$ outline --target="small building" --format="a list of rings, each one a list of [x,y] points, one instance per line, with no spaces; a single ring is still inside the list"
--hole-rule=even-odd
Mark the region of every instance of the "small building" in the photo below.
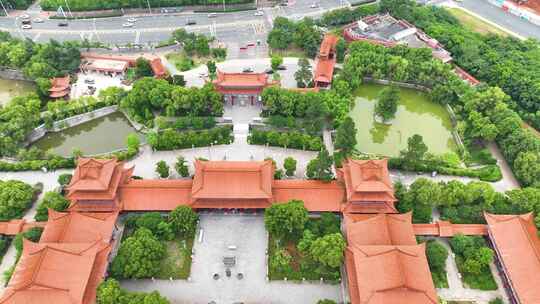
[[[91,58],[85,58],[81,64],[80,69],[84,72],[96,72],[114,75],[123,75],[127,70],[129,66],[129,62],[125,61],[109,59]]]
[[[336,62],[336,45],[339,38],[337,36],[330,34],[326,34],[323,39],[321,43],[320,49],[317,57],[317,61],[315,70],[314,75],[314,83],[315,87],[319,88],[320,87],[324,88],[329,87],[332,81],[333,77],[334,69]]]
[[[402,44],[406,45],[413,48],[419,48],[426,47],[431,49],[434,57],[439,59],[445,63],[452,61],[451,55],[436,39],[432,38],[416,27],[405,20],[398,20],[388,14],[365,16],[362,20],[352,23],[345,27],[343,32],[344,38],[348,41],[366,41],[375,44],[379,44],[387,47],[391,47]]]
[[[69,75],[67,75],[63,77],[58,77],[51,79],[51,87],[49,90],[49,97],[52,98],[65,98],[69,97],[71,86],[70,81],[71,79]]]
[[[231,105],[235,105],[235,101],[244,106],[248,101],[252,106],[256,103],[263,90],[268,87],[274,85],[279,85],[279,82],[271,81],[269,80],[269,76],[265,73],[228,73],[217,70],[217,78],[212,82],[217,91],[223,95],[225,103],[230,102]]]

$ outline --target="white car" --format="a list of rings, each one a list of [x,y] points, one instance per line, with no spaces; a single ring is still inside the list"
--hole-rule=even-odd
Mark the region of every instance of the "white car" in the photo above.
[[[25,24],[20,27],[24,30],[32,29],[32,26],[29,24]]]
[[[253,14],[256,16],[263,16],[264,14],[264,12],[260,10],[258,11],[257,11]]]
[[[134,25],[133,23],[127,22],[125,23],[123,23],[122,26],[128,28],[133,27]]]
[[[134,23],[138,20],[136,18],[130,17],[132,18],[128,18],[127,21],[127,22],[132,23]]]
[[[208,18],[213,18],[217,17],[217,14],[215,13],[209,13],[208,16]]]
[[[35,23],[42,23],[45,21],[43,19],[39,18],[34,18],[33,21]]]
[[[317,3],[312,3],[310,6],[310,8],[318,8],[319,7]]]
[[[27,14],[22,14],[24,15],[20,15],[19,18],[24,20],[25,19],[30,19],[30,16]]]

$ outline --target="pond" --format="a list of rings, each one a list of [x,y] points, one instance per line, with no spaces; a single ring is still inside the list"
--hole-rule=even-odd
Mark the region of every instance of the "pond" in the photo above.
[[[86,155],[91,155],[109,152],[127,147],[126,146],[126,138],[129,134],[137,132],[122,113],[117,112],[55,133],[48,133],[42,138],[32,145],[44,150],[50,150],[55,153],[64,156],[70,156],[74,149],[79,149]],[[142,143],[143,136],[139,135]]]
[[[32,82],[24,81],[12,80],[0,79],[0,105],[5,105],[14,97],[25,94],[35,92],[35,86]]]
[[[400,100],[396,116],[390,125],[375,122],[373,113],[378,94],[386,86],[375,84],[364,84],[356,92],[357,97],[355,106],[349,114],[355,122],[357,130],[357,149],[362,152],[379,154],[387,156],[399,156],[399,151],[407,147],[407,139],[415,134],[421,135],[430,152],[436,154],[441,154],[446,152],[455,151],[456,147],[452,134],[452,124],[449,114],[443,106],[433,102],[423,93],[416,90],[400,88]]]

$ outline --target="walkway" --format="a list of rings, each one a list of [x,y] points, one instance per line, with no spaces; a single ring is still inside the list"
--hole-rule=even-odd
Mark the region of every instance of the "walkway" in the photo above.
[[[499,287],[499,289],[494,291],[484,291],[473,289],[465,288],[461,280],[461,276],[458,270],[454,255],[451,250],[450,246],[447,239],[437,238],[448,251],[450,253],[446,261],[446,269],[449,288],[438,288],[437,293],[439,297],[445,300],[466,301],[473,301],[477,304],[487,304],[492,300],[498,297],[502,297],[508,304],[508,300],[505,293],[499,291],[503,290],[500,283],[500,279],[497,271],[492,271]]]
[[[520,188],[520,185],[518,181],[515,177],[509,165],[506,160],[501,153],[496,143],[492,142],[488,142],[487,147],[493,156],[497,161],[502,173],[503,177],[501,181],[491,184],[499,191],[499,189],[503,189],[506,191]]]

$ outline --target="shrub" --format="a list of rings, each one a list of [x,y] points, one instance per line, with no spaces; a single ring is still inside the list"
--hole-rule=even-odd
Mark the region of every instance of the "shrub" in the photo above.
[[[33,171],[40,170],[44,168],[48,170],[53,170],[67,168],[75,168],[75,162],[73,158],[64,158],[56,156],[51,159],[47,160],[36,160],[16,162],[10,162],[0,161],[0,171]]]
[[[165,220],[161,215],[159,212],[147,212],[135,218],[135,226],[138,228],[144,228],[148,229],[155,235],[156,235],[158,231],[158,227],[160,223],[165,222]]]
[[[162,160],[156,163],[156,168],[155,170],[161,178],[165,178],[169,177],[169,173],[170,169],[166,162]]]
[[[286,132],[269,131],[252,129],[248,138],[248,143],[252,144],[276,146],[288,148],[316,151],[320,151],[323,146],[322,138],[319,136],[312,136],[298,131]]]
[[[291,157],[287,157],[286,159],[285,157],[284,164],[285,174],[290,177],[293,176],[296,170],[297,161],[293,158]]]
[[[280,238],[282,237],[287,238],[293,238],[301,235],[306,223],[308,220],[308,212],[302,201],[296,200],[292,200],[282,204],[274,204],[265,210],[264,217],[266,229],[268,230],[270,234]]]
[[[188,177],[189,175],[189,169],[186,163],[186,161],[184,157],[182,156],[178,156],[175,165],[175,169],[177,173],[183,177]]]
[[[232,126],[223,126],[201,131],[194,131],[180,132],[170,129],[165,130],[161,132],[153,132],[147,135],[148,142],[152,147],[153,149],[160,150],[187,149],[186,148],[210,146],[212,144],[228,144],[232,142],[234,138],[232,134]]]

